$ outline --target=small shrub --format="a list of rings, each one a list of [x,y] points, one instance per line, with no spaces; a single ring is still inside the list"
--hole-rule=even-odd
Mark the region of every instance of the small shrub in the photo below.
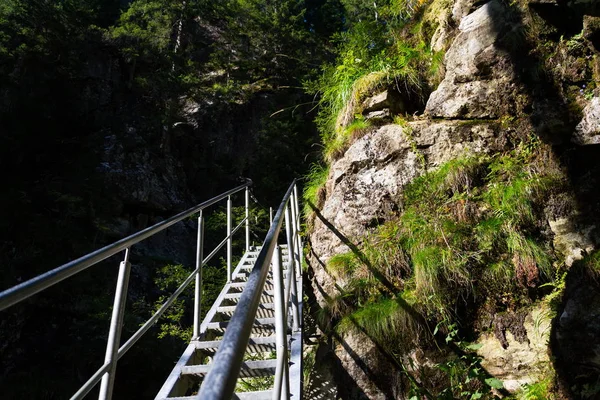
[[[551,392],[552,384],[551,379],[547,378],[536,383],[528,384],[524,385],[522,390],[515,396],[517,400],[548,400],[554,398]]]

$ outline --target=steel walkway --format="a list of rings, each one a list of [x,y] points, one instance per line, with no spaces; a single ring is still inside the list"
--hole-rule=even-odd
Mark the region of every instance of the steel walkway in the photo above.
[[[246,252],[234,271],[231,282],[227,283],[206,316],[200,327],[200,336],[192,340],[155,399],[196,399],[190,394],[198,391],[202,381],[210,369],[212,360],[222,341],[221,339],[236,308],[247,283],[249,275],[254,266],[262,247],[258,247]],[[240,378],[252,378],[275,377],[277,362],[275,355],[277,351],[275,308],[275,286],[273,273],[269,271],[256,316],[240,373]],[[300,380],[293,378],[301,375],[299,357],[287,362],[292,378],[290,387],[291,399],[300,399]],[[245,392],[237,391],[234,398],[260,400],[273,399],[273,389]],[[286,347],[294,349],[301,339],[286,328]],[[289,264],[289,253],[286,245],[281,246],[282,260],[284,265]],[[302,300],[301,287],[301,277],[292,277],[298,289],[298,298]],[[282,270],[284,281],[290,271],[287,267]],[[283,290],[291,289],[288,283]],[[293,321],[289,319],[289,326],[293,326]]]
[[[290,185],[272,221],[262,246],[252,247],[250,243],[249,189],[252,183],[249,179],[246,183],[119,241],[15,286],[0,293],[0,311],[20,302],[119,253],[125,253],[119,268],[104,362],[96,372],[70,399],[82,399],[100,383],[99,400],[111,399],[118,361],[158,320],[193,281],[195,287],[193,337],[155,399],[257,399],[302,399],[302,277],[301,268],[303,261],[299,214],[298,191],[295,181]],[[131,267],[130,258],[133,246],[182,221],[197,216],[196,267],[181,285],[143,325],[124,344],[121,336],[127,298],[127,291]],[[224,246],[227,251],[227,282],[201,324],[202,269]],[[208,255],[204,257],[204,209],[223,201],[227,201],[227,235]],[[232,271],[232,237],[245,226],[246,250],[237,267]],[[232,195],[245,193],[245,216],[236,227],[232,227]],[[264,390],[247,392],[238,384],[238,380],[259,379]]]

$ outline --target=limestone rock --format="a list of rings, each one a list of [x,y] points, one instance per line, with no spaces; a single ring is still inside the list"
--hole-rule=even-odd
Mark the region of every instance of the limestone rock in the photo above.
[[[382,117],[404,113],[412,113],[418,111],[422,111],[423,107],[423,97],[420,88],[406,88],[405,92],[401,92],[393,85],[384,91],[367,98],[361,105],[362,112],[365,117],[370,118]],[[383,110],[385,115],[380,114]]]
[[[600,97],[594,97],[588,105],[583,109],[583,118],[576,128],[572,141],[577,144],[581,145],[600,144]]]
[[[430,45],[431,51],[437,52],[446,50],[449,45],[451,38],[451,31],[447,25],[448,24],[440,24],[433,33]]]
[[[493,376],[503,381],[505,388],[511,392],[518,390],[522,385],[534,383],[540,380],[551,366],[551,362],[547,350],[551,329],[551,311],[547,304],[539,304],[527,314],[523,325],[527,333],[527,340],[517,340],[510,331],[505,333],[508,345],[505,349],[494,335],[489,333],[483,334],[476,343],[483,345],[477,352],[483,359],[481,365]]]
[[[497,118],[505,114],[513,114],[518,96],[519,89],[514,76],[514,67],[507,52],[503,48],[502,41],[508,34],[514,34],[514,27],[507,19],[507,9],[497,0],[492,0],[474,12],[462,18],[459,27],[459,33],[445,56],[446,76],[437,89],[431,95],[427,103],[425,111],[429,116],[445,118]],[[464,3],[457,2],[456,7]]]
[[[399,398],[400,392],[399,378],[395,373],[395,368],[381,353],[367,336],[360,332],[350,332],[342,337],[335,349],[336,356],[344,369],[353,379],[355,386],[346,385],[343,389],[342,398],[380,400]],[[368,360],[368,367],[365,369],[365,363],[361,360]]]
[[[583,25],[582,36],[589,40],[594,40],[600,36],[600,17],[597,16],[585,15],[583,19]]]
[[[454,121],[435,122],[429,121],[409,122],[405,127],[397,125],[385,125],[358,139],[346,152],[344,156],[332,164],[326,187],[326,199],[320,213],[325,222],[315,217],[313,232],[310,237],[315,269],[314,283],[326,292],[335,285],[324,269],[324,264],[332,256],[349,250],[343,240],[348,240],[356,245],[366,230],[395,216],[398,210],[403,187],[427,170],[434,169],[449,160],[470,153],[491,153],[503,150],[506,145],[506,139],[498,133],[498,127],[493,123],[471,124]],[[324,303],[322,298],[318,298],[320,303]]]
[[[583,25],[582,36],[590,42],[592,46],[592,50],[600,51],[600,16],[593,17],[595,16],[585,15],[583,21]]]
[[[98,169],[105,177],[109,190],[115,191],[123,203],[130,204],[161,211],[172,209],[184,203],[182,195],[187,193],[179,178],[182,174],[178,172],[176,162],[167,155],[161,158],[153,157],[150,152],[150,147],[143,137],[133,130],[129,131],[124,138],[119,139],[114,135],[106,137],[103,155],[103,161]]]
[[[382,109],[384,110],[373,111],[366,114],[365,117],[366,120],[376,120],[387,121],[391,121],[391,117],[390,110],[388,109]]]
[[[582,259],[587,254],[591,253],[594,249],[594,243],[591,236],[591,232],[596,228],[594,226],[590,226],[583,229],[577,227],[571,215],[569,218],[561,218],[549,221],[550,228],[554,234],[553,244],[555,249],[565,257],[565,264],[570,267],[574,261]]]
[[[449,6],[446,6],[441,9],[430,10],[435,14],[432,19],[437,26],[437,27],[432,36],[430,44],[430,49],[436,52],[441,51],[446,51],[449,47],[454,36],[455,26],[459,25],[453,21],[453,13]]]
[[[373,96],[369,98],[364,101],[362,106],[363,112],[368,113],[368,112],[377,111],[381,110],[385,108],[389,108],[389,100],[388,102],[389,95],[387,90],[384,91]]]
[[[108,238],[121,239],[125,237],[130,233],[131,229],[130,223],[127,219],[123,218],[116,218],[112,220],[104,220],[98,219],[94,221],[94,225],[98,228],[98,230],[108,237]]]
[[[103,159],[97,170],[102,176],[106,186],[106,191],[119,201],[118,207],[111,207],[112,218],[96,221],[96,225],[109,237],[119,239],[140,229],[160,222],[162,215],[172,215],[192,203],[190,192],[186,184],[185,175],[175,157],[167,151],[158,156],[144,137],[131,127],[122,138],[115,135],[104,137]],[[188,244],[194,241],[195,229],[191,221],[184,221],[133,247],[136,254],[141,254],[162,257],[184,263],[193,262],[193,250]]]
[[[462,18],[470,14],[473,9],[476,2],[475,0],[456,0],[452,9],[452,18],[457,24],[461,23]]]

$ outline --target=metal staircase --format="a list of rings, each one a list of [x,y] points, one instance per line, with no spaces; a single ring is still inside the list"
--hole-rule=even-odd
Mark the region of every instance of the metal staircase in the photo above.
[[[299,215],[298,192],[295,180],[289,187],[272,221],[267,235],[262,246],[254,247],[250,245],[249,188],[253,182],[248,182],[181,213],[112,244],[13,287],[0,293],[0,311],[20,302],[124,250],[124,260],[120,263],[104,363],[96,372],[70,399],[82,399],[100,383],[99,399],[111,399],[118,360],[148,331],[191,283],[195,283],[193,338],[159,392],[155,399],[256,399],[302,399],[302,278],[301,267],[303,262]],[[130,259],[132,246],[163,231],[172,225],[197,215],[196,267],[183,283],[143,325],[123,345],[121,338],[131,266]],[[201,324],[202,267],[225,246],[227,251],[227,282]],[[204,228],[203,209],[227,199],[227,236],[204,258]],[[232,273],[232,237],[245,225],[246,252]],[[236,227],[232,227],[232,195],[245,191],[245,217]],[[264,390],[244,392],[237,379],[260,379]],[[285,234],[280,245],[280,232],[285,224]]]
[[[248,280],[249,275],[255,264],[262,247],[257,247],[247,251],[233,272],[232,281],[226,284],[200,326],[200,336],[192,340],[155,399],[195,399],[196,397],[190,394],[198,391],[202,381],[210,369],[212,360],[222,341],[222,337],[237,307]],[[277,359],[273,357],[277,350],[275,307],[275,286],[273,272],[269,272],[254,322],[239,377],[250,378],[275,377],[277,364]],[[273,396],[273,389],[259,391],[245,392],[237,391],[234,398],[260,400],[271,400]],[[284,265],[288,266],[290,258],[287,245],[281,245],[281,256]],[[300,367],[299,359],[288,362],[288,367],[292,370]],[[300,398],[299,385],[294,385],[295,392],[291,392],[291,398]],[[292,335],[286,332],[287,349],[292,341]],[[290,271],[287,267],[282,269],[284,280]],[[295,277],[296,288],[301,287],[301,279]],[[288,289],[289,285],[285,285],[284,290]],[[290,320],[290,326],[294,323]]]

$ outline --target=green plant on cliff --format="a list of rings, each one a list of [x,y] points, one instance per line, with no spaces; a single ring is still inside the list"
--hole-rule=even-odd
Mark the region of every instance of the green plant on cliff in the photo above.
[[[342,333],[358,328],[376,340],[388,344],[399,351],[415,336],[414,332],[427,332],[430,326],[437,326],[433,336],[455,332],[451,340],[458,346],[460,335],[469,334],[466,323],[484,303],[501,312],[530,302],[531,293],[542,293],[544,285],[563,273],[553,268],[554,255],[551,249],[545,247],[540,227],[543,216],[540,205],[544,197],[562,183],[562,179],[541,167],[537,156],[539,143],[526,139],[512,151],[495,155],[464,156],[446,163],[433,172],[426,173],[405,187],[402,212],[398,218],[381,225],[361,238],[361,244],[356,251],[331,258],[327,268],[340,278],[343,307],[337,306],[338,330]],[[478,367],[476,358],[470,361],[458,358],[445,371],[461,380],[450,390],[455,397]],[[490,386],[484,379],[470,395],[483,395]],[[397,253],[395,261],[391,262],[389,255]],[[432,337],[427,335],[419,335],[423,340]]]
[[[315,207],[320,207],[325,199],[325,185],[329,172],[329,167],[321,164],[313,164],[310,169],[308,174],[305,177],[305,181],[303,193],[303,212],[307,222],[312,220],[312,216],[314,212],[311,206],[311,204]]]
[[[551,391],[553,384],[551,379],[545,379],[538,382],[524,385],[522,391],[521,391],[515,395],[515,399],[520,400],[546,400],[553,399],[554,397]]]
[[[353,2],[344,2],[349,14],[348,29],[336,36],[337,46],[337,58],[335,63],[324,65],[321,77],[315,80],[305,82],[305,86],[309,92],[320,95],[317,122],[324,145],[324,158],[329,161],[336,159],[341,155],[351,141],[345,130],[353,120],[355,114],[362,112],[361,102],[379,88],[393,86],[417,93],[421,92],[426,80],[425,76],[435,74],[441,62],[440,55],[431,51],[427,44],[428,38],[414,32],[422,32],[418,27],[410,26],[411,18],[422,5],[421,1],[391,1],[383,4],[376,8]]]

